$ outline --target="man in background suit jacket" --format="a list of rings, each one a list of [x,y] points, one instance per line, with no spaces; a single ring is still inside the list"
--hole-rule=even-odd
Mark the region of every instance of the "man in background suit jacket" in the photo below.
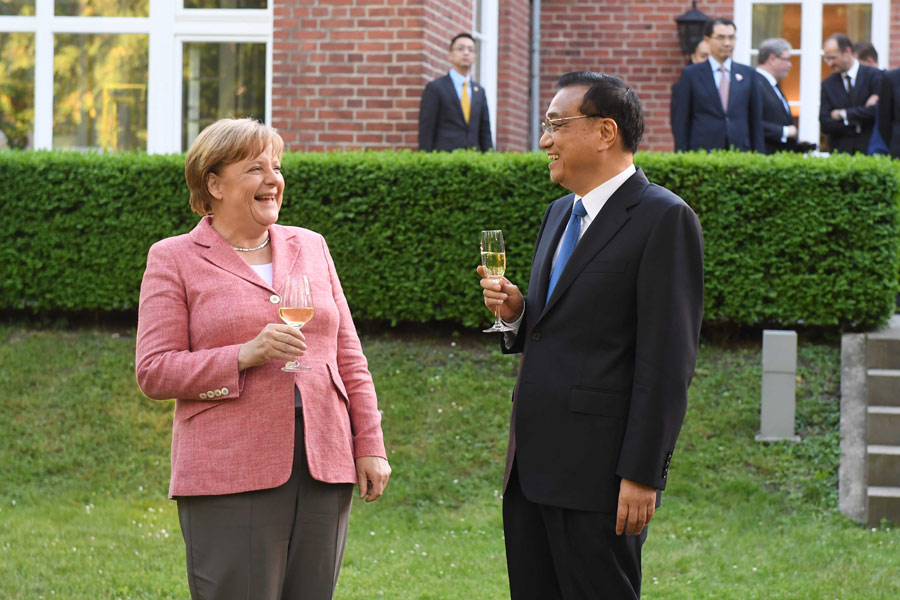
[[[481,151],[492,150],[491,129],[485,89],[470,77],[470,72],[475,60],[475,42],[470,34],[460,33],[451,40],[449,57],[452,67],[448,74],[427,84],[422,95],[420,104],[418,146],[421,151],[448,151],[460,148],[474,148]]]
[[[821,83],[820,123],[822,132],[829,135],[830,151],[851,153],[858,152],[866,153],[874,126],[876,107],[881,86],[882,73],[877,69],[861,65],[854,55],[851,41],[845,34],[831,34],[823,44],[824,60],[834,73]]]
[[[710,55],[707,62],[686,66],[677,85],[677,95],[672,102],[672,125],[676,151],[724,149],[733,148],[739,150],[765,152],[762,124],[761,98],[756,73],[751,67],[733,62],[731,58],[734,49],[736,28],[732,20],[717,17],[705,23],[705,40],[709,46]]]
[[[779,84],[787,75],[791,67],[790,54],[791,44],[782,38],[771,38],[760,43],[757,70],[762,101],[762,120],[765,139],[766,154],[772,154],[779,151],[805,152],[815,148],[814,144],[798,141],[798,132],[786,98]]]
[[[878,107],[878,123],[881,136],[892,158],[900,158],[900,68],[885,73],[882,82]]]
[[[675,194],[650,182],[632,162],[645,126],[637,94],[616,77],[587,71],[563,75],[547,112],[540,144],[548,152],[550,179],[573,192],[549,205],[538,233],[527,298],[507,278],[493,284],[478,266],[485,303],[518,330],[501,338],[502,351],[524,353],[514,395],[503,503],[504,529],[512,600],[639,598],[641,577],[640,551],[664,485],[686,409],[687,391],[694,369],[703,304],[703,240],[699,222],[693,211]]]

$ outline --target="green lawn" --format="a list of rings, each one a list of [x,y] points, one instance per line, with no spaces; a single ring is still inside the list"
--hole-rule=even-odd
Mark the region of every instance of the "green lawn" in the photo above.
[[[146,400],[136,388],[133,372],[133,330],[43,331],[8,325],[0,327],[0,591],[0,598],[188,598],[182,542],[174,503],[166,499],[172,404]],[[670,471],[670,486],[651,527],[644,555],[644,599],[900,599],[900,534],[896,528],[868,529],[848,521],[837,512],[839,349],[800,341],[797,426],[802,444],[760,444],[752,440],[759,423],[759,347],[702,346],[687,419]],[[499,355],[494,336],[434,334],[416,336],[381,333],[362,337],[378,390],[394,474],[386,496],[374,504],[354,503],[348,546],[337,599],[496,599],[508,598],[499,495],[516,358]]]

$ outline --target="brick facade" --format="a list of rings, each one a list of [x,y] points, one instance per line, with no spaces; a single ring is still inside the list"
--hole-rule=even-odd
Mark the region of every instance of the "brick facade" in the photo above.
[[[530,128],[537,125],[531,123],[530,106],[530,86],[531,21],[530,17],[531,5],[530,0],[504,0],[500,2],[499,17],[498,63],[497,92],[497,115],[491,115],[492,121],[496,123],[496,149],[501,150],[524,151],[530,148]]]
[[[690,8],[690,4],[682,0],[635,0],[619,3],[584,0],[543,0],[541,22],[541,106],[546,108],[555,91],[554,85],[559,76],[567,71],[584,70],[602,71],[617,75],[636,90],[641,100],[646,122],[645,134],[641,146],[642,150],[672,151],[674,146],[670,128],[669,105],[672,85],[678,78],[686,61],[680,51],[675,18]],[[706,1],[700,7],[707,16],[733,16],[733,1]]]
[[[414,148],[416,144],[419,100],[425,83],[447,69],[447,31],[471,30],[472,0],[275,0],[272,93],[272,123],[282,134],[289,149],[296,151],[315,151],[368,148],[377,149]]]
[[[447,42],[456,32],[472,30],[473,0],[275,0],[272,94],[273,124],[282,132],[290,150],[316,151],[354,148],[391,149],[416,147],[419,100],[425,84],[449,70]],[[553,95],[555,81],[562,73],[573,70],[594,70],[615,73],[636,89],[644,106],[646,128],[641,150],[672,151],[673,145],[669,120],[670,91],[686,61],[680,51],[675,18],[690,8],[689,0],[542,0],[540,54],[540,108],[545,109]],[[498,27],[497,114],[492,114],[498,150],[529,150],[533,116],[530,110],[531,0],[499,0]],[[703,0],[698,8],[710,16],[734,17],[734,0]],[[900,37],[900,2],[891,2],[891,38]],[[900,66],[900,44],[891,44],[889,65]]]

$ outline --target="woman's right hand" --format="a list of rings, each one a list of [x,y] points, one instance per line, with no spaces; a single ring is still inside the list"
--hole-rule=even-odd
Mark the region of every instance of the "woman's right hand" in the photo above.
[[[268,323],[255,338],[241,345],[238,354],[239,371],[261,365],[272,359],[277,359],[283,361],[292,361],[303,355],[307,348],[305,338],[300,330],[288,325],[279,323]]]

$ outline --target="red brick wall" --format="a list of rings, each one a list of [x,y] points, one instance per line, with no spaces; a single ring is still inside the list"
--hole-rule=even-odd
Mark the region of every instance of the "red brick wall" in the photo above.
[[[896,40],[900,40],[900,2],[892,1],[890,11],[890,27],[889,38],[891,41]],[[900,68],[900,43],[892,43],[888,57],[889,63],[888,69],[893,69]]]
[[[669,105],[671,89],[685,63],[680,51],[675,18],[692,7],[688,0],[631,0],[624,2],[585,0],[542,0],[541,108],[547,107],[553,95],[555,82],[562,73],[578,70],[590,70],[607,72],[620,77],[637,91],[643,106],[646,124],[641,150],[671,151],[674,146],[669,123]],[[733,19],[733,0],[699,1],[697,9],[712,17],[724,16]]]
[[[367,148],[378,149],[416,147],[419,99],[425,83],[447,69],[448,31],[471,29],[472,0],[275,0],[272,97],[273,125],[281,132],[289,149],[295,151],[314,151]]]
[[[531,6],[529,0],[502,0],[499,9],[499,20],[497,102],[497,115],[490,115],[496,126],[496,150],[524,151],[530,149],[529,137],[530,133],[530,43],[531,31],[530,16]]]

